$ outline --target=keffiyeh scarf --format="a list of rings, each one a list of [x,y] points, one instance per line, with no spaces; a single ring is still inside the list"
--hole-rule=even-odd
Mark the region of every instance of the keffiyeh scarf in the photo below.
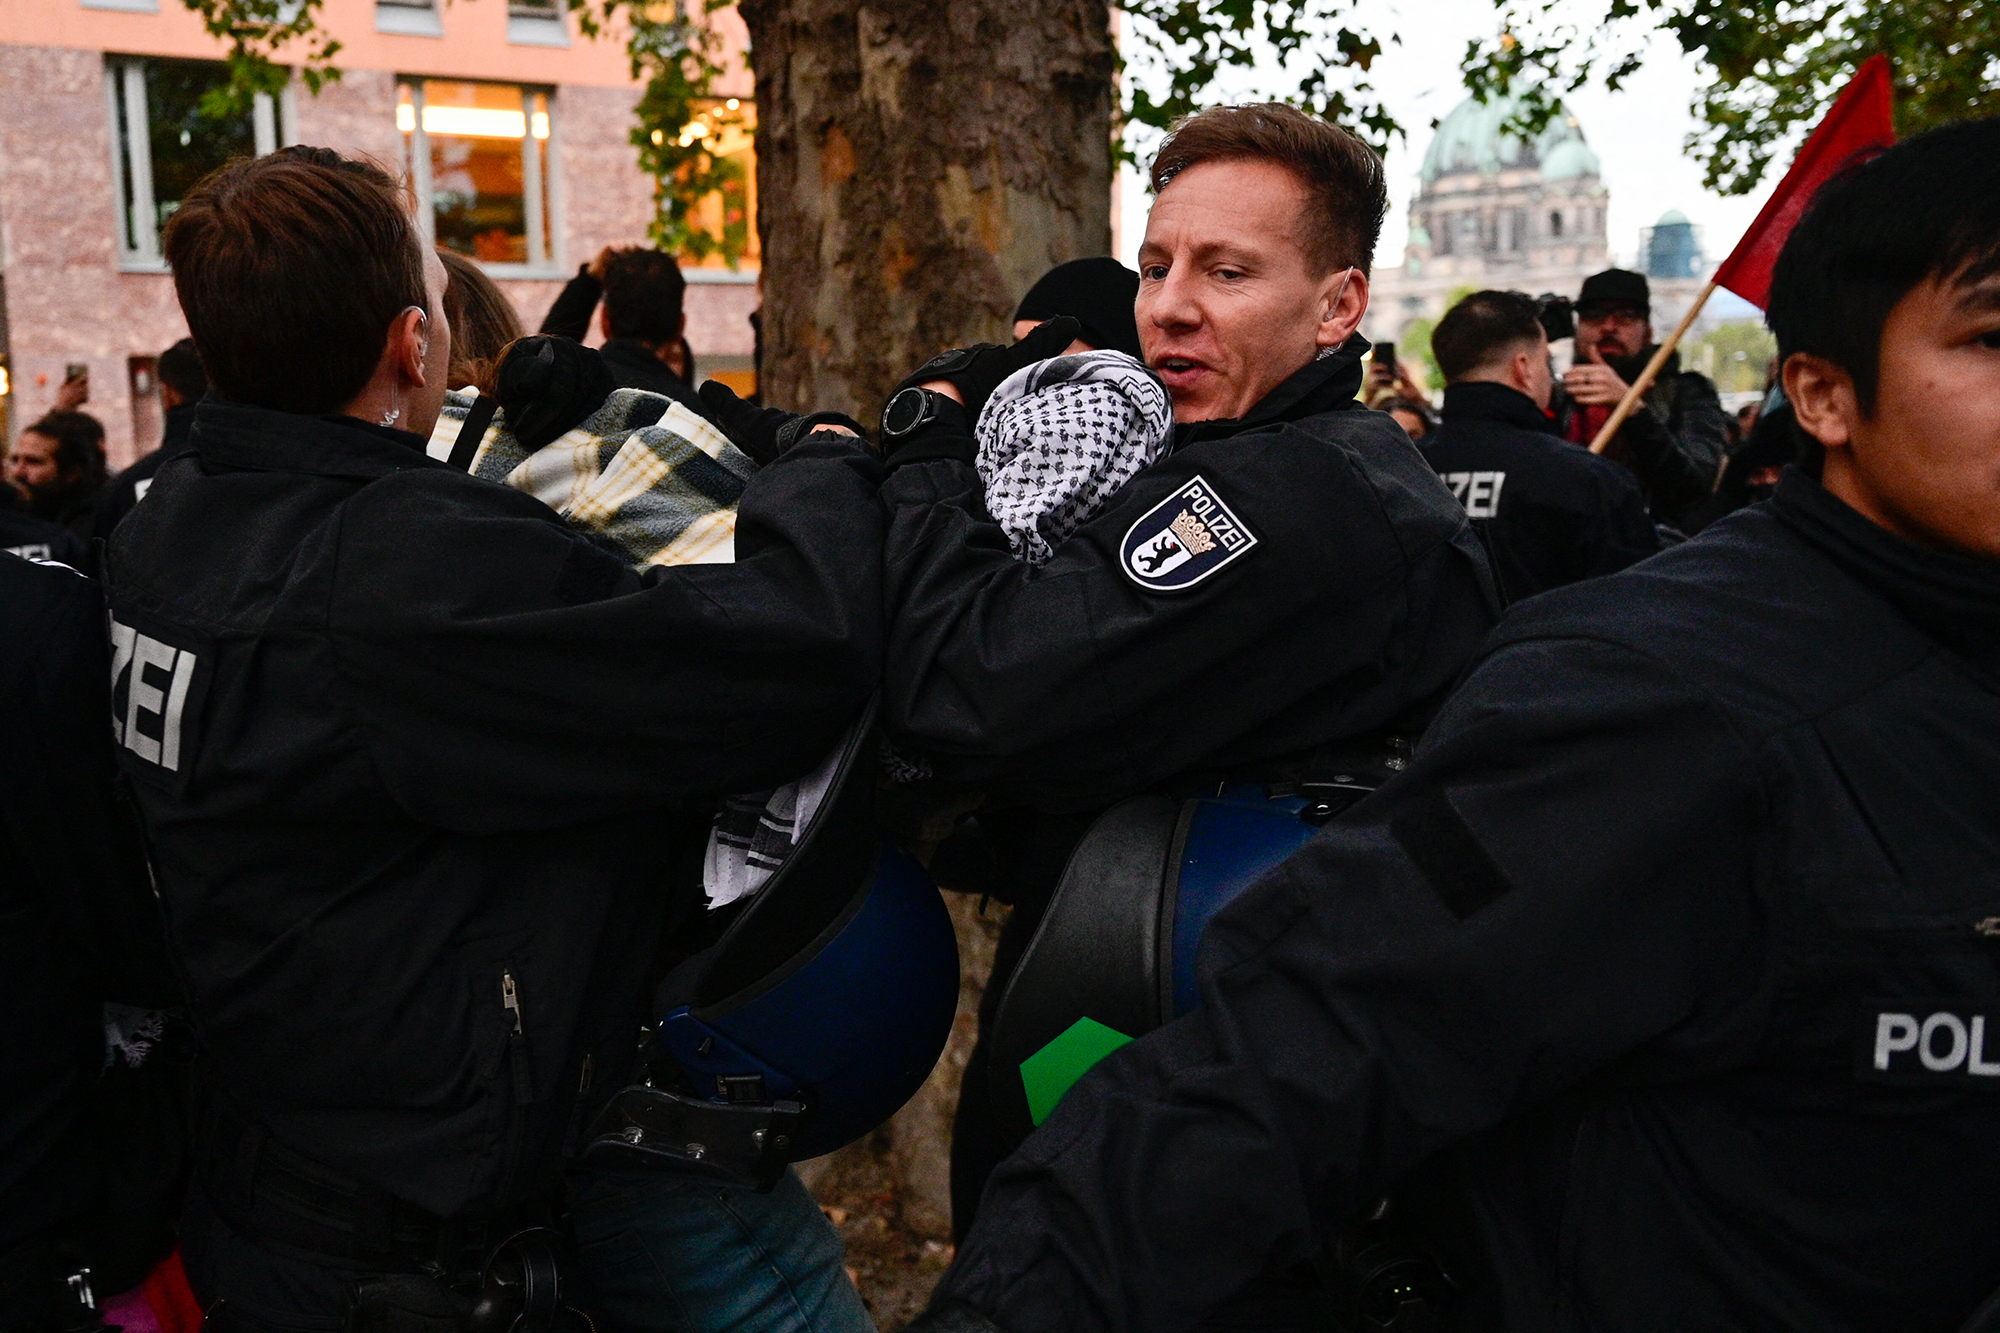
[[[977,468],[985,488],[987,510],[1005,531],[1015,555],[1028,564],[1043,564],[1067,536],[1090,517],[1133,476],[1157,458],[1172,435],[1171,399],[1156,374],[1134,358],[1118,351],[1091,351],[1038,362],[1014,373],[997,388],[977,420]]]

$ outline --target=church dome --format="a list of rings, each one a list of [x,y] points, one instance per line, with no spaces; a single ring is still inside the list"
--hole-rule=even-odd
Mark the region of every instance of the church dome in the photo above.
[[[1579,136],[1563,140],[1555,145],[1542,159],[1542,175],[1546,180],[1567,179],[1601,174],[1599,161],[1596,155]]]
[[[1556,178],[1598,174],[1598,161],[1585,142],[1577,119],[1566,113],[1557,116],[1531,144],[1501,129],[1520,103],[1515,96],[1500,96],[1485,104],[1468,97],[1443,118],[1426,153],[1420,177],[1427,184],[1444,175],[1469,172],[1488,176],[1504,170],[1541,167],[1545,177]]]

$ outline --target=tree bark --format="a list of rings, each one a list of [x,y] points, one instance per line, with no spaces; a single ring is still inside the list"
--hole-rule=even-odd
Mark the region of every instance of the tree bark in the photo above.
[[[889,388],[917,365],[947,347],[1007,339],[1013,309],[1026,288],[1056,262],[1108,252],[1113,54],[1107,0],[1051,0],[1026,7],[995,0],[873,0],[858,7],[843,0],[744,0],[738,7],[751,36],[758,114],[759,226],[763,251],[763,397],[768,404],[800,410],[840,410],[872,423]]]

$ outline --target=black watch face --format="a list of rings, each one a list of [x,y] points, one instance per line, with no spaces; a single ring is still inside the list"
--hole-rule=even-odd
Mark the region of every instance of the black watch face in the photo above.
[[[919,389],[911,388],[898,393],[887,404],[883,419],[883,432],[892,437],[899,437],[916,428],[922,418],[926,404],[924,392]]]

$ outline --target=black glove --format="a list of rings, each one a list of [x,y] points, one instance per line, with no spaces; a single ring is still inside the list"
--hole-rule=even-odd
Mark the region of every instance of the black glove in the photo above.
[[[932,1306],[912,1322],[905,1326],[906,1333],[1005,1333],[1000,1327],[975,1308],[962,1302],[948,1299]]]
[[[979,344],[946,352],[921,366],[898,385],[896,391],[936,381],[948,381],[958,390],[969,419],[976,422],[987,400],[1002,382],[1020,368],[1062,354],[1081,334],[1081,323],[1073,317],[1061,316],[1042,323],[1019,342],[1010,346]]]
[[[711,379],[701,384],[696,392],[714,422],[731,442],[760,465],[769,463],[820,426],[835,424],[846,426],[862,437],[862,427],[844,414],[829,412],[800,415],[758,406],[742,399],[725,384]]]
[[[587,419],[619,386],[599,353],[565,337],[538,335],[517,340],[509,349],[496,374],[494,395],[504,412],[508,428],[523,447],[532,453]]]

